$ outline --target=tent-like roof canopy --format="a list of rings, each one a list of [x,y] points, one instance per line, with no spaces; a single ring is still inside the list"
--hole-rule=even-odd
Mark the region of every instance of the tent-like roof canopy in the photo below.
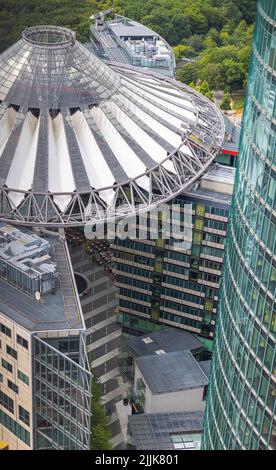
[[[61,225],[76,225],[91,221],[102,221],[133,214],[156,206],[182,191],[200,176],[215,157],[221,146],[224,135],[224,124],[221,114],[211,102],[193,90],[171,79],[133,67],[102,62],[76,41],[74,33],[64,28],[49,26],[36,26],[24,31],[20,40],[0,56],[0,218],[26,224]]]

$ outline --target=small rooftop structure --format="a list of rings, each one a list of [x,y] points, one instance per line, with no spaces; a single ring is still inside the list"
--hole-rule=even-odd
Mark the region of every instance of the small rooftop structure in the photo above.
[[[51,247],[50,242],[33,233],[27,233],[9,225],[0,224],[0,278],[4,280],[20,290],[34,297],[37,295],[39,300],[41,296],[55,289],[55,280],[58,275],[55,264],[52,259],[51,254]]]
[[[161,394],[201,387],[208,384],[208,379],[199,364],[192,355],[190,351],[180,351],[164,354],[140,357],[136,359],[136,363],[152,394]]]
[[[130,416],[128,422],[130,438],[130,442],[137,450],[173,450],[177,449],[186,450],[199,450],[200,446],[200,438],[203,427],[204,411],[197,411],[195,412],[180,412],[164,413],[138,414]]]
[[[232,195],[233,190],[235,173],[236,169],[231,167],[227,167],[216,163],[211,165],[207,172],[202,176],[201,181],[201,185],[200,183],[202,189],[212,190],[216,192],[220,192],[225,194]]]
[[[161,350],[165,351],[167,353],[172,352],[189,350],[193,353],[199,352],[202,348],[202,344],[196,337],[189,333],[180,329],[171,327],[172,328],[166,328],[158,332],[151,333],[144,335],[135,337],[129,340],[128,344],[128,348],[138,357],[151,355],[156,353]]]
[[[118,36],[125,39],[126,38],[138,37],[145,38],[147,37],[153,39],[159,37],[157,33],[145,26],[132,19],[127,18],[117,14],[115,20],[109,20],[108,24],[110,28]]]
[[[83,330],[84,326],[72,269],[65,240],[60,239],[57,232],[51,236],[48,232],[41,236],[29,229],[24,228],[20,230],[10,225],[0,224],[0,311],[6,316],[31,332],[66,330]]]
[[[185,194],[191,197],[195,197],[199,200],[200,198],[207,199],[221,203],[228,206],[231,205],[234,182],[236,170],[235,168],[225,166],[218,163],[213,163],[210,167],[208,171],[197,181],[189,189]]]

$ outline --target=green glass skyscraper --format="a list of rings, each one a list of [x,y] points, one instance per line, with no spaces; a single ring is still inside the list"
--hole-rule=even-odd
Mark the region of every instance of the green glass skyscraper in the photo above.
[[[257,5],[257,13],[252,57],[247,90],[247,95],[240,148],[239,165],[236,177],[231,221],[229,229],[222,287],[219,308],[213,360],[205,418],[202,449],[276,449],[276,295],[276,112],[276,0],[258,0]]]

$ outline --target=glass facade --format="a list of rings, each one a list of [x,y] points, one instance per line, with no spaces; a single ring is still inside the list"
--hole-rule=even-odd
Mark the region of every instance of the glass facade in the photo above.
[[[34,335],[33,341],[34,355],[34,429],[35,449],[84,450],[90,449],[90,411],[91,389],[91,374],[88,369],[84,367],[84,350],[82,337],[55,338],[54,340],[44,340]],[[51,345],[54,341],[56,348]]]
[[[202,445],[202,449],[276,449],[276,443],[276,310],[276,212],[276,150],[275,146],[276,138],[276,0],[259,0],[258,5],[253,50],[253,56],[250,69],[238,167],[236,177],[231,220],[229,228],[216,334]]]
[[[181,206],[181,211],[188,205],[190,206],[193,231],[191,245],[187,250],[179,249],[174,245],[175,239],[164,239],[150,240],[149,233],[145,232],[145,240],[139,239],[128,239],[122,240],[117,237],[113,246],[113,259],[116,266],[116,283],[119,290],[119,308],[121,316],[123,331],[134,335],[156,330],[159,325],[166,325],[178,327],[199,335],[206,344],[207,349],[211,350],[214,332],[221,274],[224,256],[230,203],[205,198],[198,196],[195,191],[195,196],[181,195],[173,200],[173,204]],[[181,212],[181,224],[185,213]]]

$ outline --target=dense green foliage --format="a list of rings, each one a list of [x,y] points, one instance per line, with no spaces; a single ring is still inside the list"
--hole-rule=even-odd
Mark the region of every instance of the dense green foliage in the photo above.
[[[196,83],[194,82],[189,83],[189,86],[195,89],[201,93],[202,95],[206,96],[209,100],[213,101],[213,93],[211,89],[210,88],[209,84],[205,79],[202,83],[199,79]]]
[[[102,392],[100,383],[98,383],[93,379],[92,388],[92,433],[91,448],[94,450],[111,450],[112,446],[110,442],[111,434],[108,423],[108,419],[103,406],[101,403],[101,396]]]
[[[207,80],[211,88],[223,88],[229,91],[244,85],[248,65],[256,4],[256,0],[103,0],[0,0],[0,52],[20,38],[22,30],[28,26],[38,24],[55,24],[69,27],[75,30],[80,41],[86,41],[89,37],[89,17],[92,13],[112,6],[116,12],[137,20],[158,32],[174,47],[177,58],[186,57],[190,58],[199,56],[197,62],[186,65],[178,71],[178,78],[187,83],[198,80]]]
[[[97,8],[97,2],[92,0],[46,0],[42,1],[36,0],[0,0],[0,50],[2,51],[19,39],[23,30],[27,27],[40,24],[51,24],[69,27],[76,31],[79,39],[83,41],[88,39],[89,27],[89,17]]]
[[[178,70],[177,74],[177,78],[183,82],[188,83],[197,79],[207,80],[211,88],[216,89],[223,89],[230,91],[236,88],[240,88],[244,87],[246,79],[248,66],[251,50],[251,46],[253,30],[253,25],[248,26],[245,20],[241,20],[235,28],[226,24],[221,31],[211,28],[204,38],[201,50],[197,51],[198,61],[188,63]],[[189,46],[191,38],[186,42]]]

